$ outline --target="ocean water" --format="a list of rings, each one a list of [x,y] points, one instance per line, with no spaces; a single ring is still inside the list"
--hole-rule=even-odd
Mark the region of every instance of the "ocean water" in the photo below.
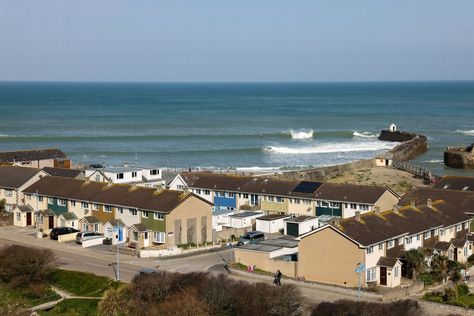
[[[416,163],[432,169],[439,174],[451,174],[460,172],[443,166],[443,149],[450,145],[467,145],[474,142],[474,82],[344,83],[213,84],[115,83],[5,83],[0,83],[0,151],[47,147],[59,147],[77,163],[100,163],[110,166],[137,161],[141,164],[165,167],[201,167],[279,170],[336,164],[372,157],[396,144],[377,141],[378,132],[393,122],[401,129],[427,135],[429,142],[429,152],[416,159]]]

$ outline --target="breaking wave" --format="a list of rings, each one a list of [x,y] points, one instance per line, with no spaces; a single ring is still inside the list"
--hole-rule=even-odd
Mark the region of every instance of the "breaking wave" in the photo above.
[[[264,148],[264,151],[269,153],[284,154],[319,154],[330,153],[353,152],[375,151],[386,150],[393,148],[398,143],[374,142],[354,143],[336,143],[326,144],[308,147],[291,147],[269,146]]]
[[[314,132],[312,129],[308,131],[302,131],[290,130],[291,138],[294,139],[308,139],[313,138]]]
[[[364,132],[366,131],[362,132],[355,131],[351,134],[356,137],[369,138],[373,138],[377,137],[377,135],[369,132]]]
[[[457,133],[460,133],[471,136],[474,136],[474,130],[456,130]]]

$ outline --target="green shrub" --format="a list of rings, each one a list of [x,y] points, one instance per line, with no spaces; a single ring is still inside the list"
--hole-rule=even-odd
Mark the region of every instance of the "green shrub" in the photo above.
[[[457,289],[458,295],[461,296],[468,295],[469,293],[469,287],[465,284],[464,283],[459,285],[458,284]]]
[[[456,302],[457,298],[456,292],[454,289],[450,288],[445,288],[444,290],[443,301],[449,304]]]
[[[431,273],[427,272],[423,272],[418,275],[418,279],[423,282],[424,282],[425,285],[432,285],[435,281]]]
[[[428,292],[424,294],[423,299],[423,300],[432,301],[430,302],[444,303],[443,297],[443,293],[441,292]]]

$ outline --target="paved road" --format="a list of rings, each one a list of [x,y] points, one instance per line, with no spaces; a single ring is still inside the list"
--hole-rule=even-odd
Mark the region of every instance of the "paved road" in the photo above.
[[[95,274],[114,278],[114,272],[111,264],[117,261],[117,254],[109,251],[109,246],[100,245],[84,249],[81,246],[74,243],[61,243],[48,239],[35,239],[34,230],[10,227],[2,227],[0,230],[0,247],[13,244],[19,244],[50,249],[56,254],[60,268],[79,271],[90,272]],[[137,271],[144,267],[158,267],[162,270],[177,272],[206,271],[211,267],[222,263],[222,257],[229,261],[231,255],[231,251],[227,249],[216,252],[211,252],[182,258],[164,259],[155,259],[139,258],[126,255],[120,255],[120,279],[128,283],[133,277]]]

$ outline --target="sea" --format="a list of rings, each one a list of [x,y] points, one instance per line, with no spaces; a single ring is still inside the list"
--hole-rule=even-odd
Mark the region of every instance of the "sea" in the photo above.
[[[447,146],[466,146],[474,142],[474,81],[454,82],[307,83],[118,83],[0,82],[0,151],[56,147],[62,149],[75,163],[113,165],[134,164],[173,168],[226,169],[256,171],[280,171],[338,164],[373,157],[397,144],[377,140],[380,131],[393,123],[401,130],[419,133],[428,136],[429,151],[412,162],[428,168],[438,175],[453,174],[474,175],[472,171],[464,171],[444,167],[443,152]]]

